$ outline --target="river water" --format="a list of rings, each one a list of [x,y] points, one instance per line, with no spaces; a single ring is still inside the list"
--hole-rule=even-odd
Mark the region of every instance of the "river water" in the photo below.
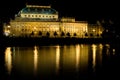
[[[64,45],[48,45],[42,46],[44,45],[25,46],[8,46],[0,47],[0,80],[20,80],[27,79],[38,80],[36,79],[43,80],[66,80],[70,79],[74,80],[78,80],[83,79],[81,80],[92,79],[109,79],[113,78],[115,79],[119,78],[119,70],[120,72],[119,66],[120,62],[119,61],[120,58],[119,53],[119,48],[118,44],[111,44],[103,43],[105,44],[99,43],[91,44],[84,44]]]

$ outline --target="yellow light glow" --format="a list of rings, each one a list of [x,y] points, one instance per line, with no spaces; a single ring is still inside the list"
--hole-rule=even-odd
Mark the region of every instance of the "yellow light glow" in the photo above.
[[[93,44],[92,47],[93,59],[93,68],[95,72],[96,60],[96,46],[97,45]]]
[[[113,55],[115,55],[115,49],[113,49]]]
[[[36,27],[34,27],[34,30],[36,30]]]
[[[99,44],[100,49],[104,48],[103,47],[103,45],[101,44]]]
[[[98,53],[100,61],[100,64],[102,64],[102,57],[103,53],[102,55],[103,51],[102,53],[103,49],[103,44],[99,44],[99,48],[98,46],[99,51],[98,52],[100,53]]]
[[[12,27],[8,25],[7,27],[9,28]]]
[[[60,64],[60,46],[56,46],[56,73],[58,73]]]
[[[91,30],[94,32],[95,32],[95,29]]]
[[[106,46],[106,54],[109,55],[110,54],[109,47],[110,49],[110,45],[108,44],[104,45]]]
[[[12,56],[11,47],[7,47],[5,51],[5,64],[7,68],[8,74],[12,73],[11,72],[12,66]]]
[[[80,60],[79,62],[80,58],[80,45],[76,45],[76,68],[77,72],[79,68],[79,64]]]
[[[36,74],[37,70],[38,58],[38,53],[37,46],[35,46],[34,49],[34,74]]]

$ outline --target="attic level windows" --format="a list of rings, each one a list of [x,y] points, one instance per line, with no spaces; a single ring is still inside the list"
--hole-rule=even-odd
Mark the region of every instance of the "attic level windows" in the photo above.
[[[55,16],[53,15],[43,15],[31,14],[24,14],[23,16],[26,18],[55,18]]]
[[[27,16],[30,17],[30,15]]]

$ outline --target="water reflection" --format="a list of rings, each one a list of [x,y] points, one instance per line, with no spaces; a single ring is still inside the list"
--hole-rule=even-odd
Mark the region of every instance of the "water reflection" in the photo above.
[[[93,69],[95,72],[96,60],[96,45],[94,44],[92,44],[92,48],[93,60]]]
[[[106,54],[109,55],[110,55],[110,50],[109,52],[110,46],[111,45],[107,44],[105,45],[106,49]]]
[[[115,49],[113,49],[113,55],[115,55]]]
[[[59,69],[60,65],[60,46],[56,46],[56,73],[58,74]]]
[[[37,70],[38,58],[38,53],[37,46],[35,46],[34,49],[34,74],[36,75]]]
[[[79,67],[80,55],[80,45],[78,45],[80,44],[76,45],[76,71],[79,71]]]
[[[7,47],[5,51],[5,65],[7,69],[9,75],[11,73],[12,65],[12,56],[11,47]]]
[[[75,45],[68,45],[62,46],[58,45],[52,46],[42,46],[24,47],[7,47],[5,51],[5,66],[8,73],[9,74],[14,75],[29,76],[33,76],[33,74],[37,76],[38,77],[42,78],[54,76],[59,75],[66,75],[70,76],[74,73],[80,74],[87,73],[90,66],[91,66],[94,73],[96,70],[96,66],[100,66],[102,65],[103,55],[108,55],[111,53],[110,50],[110,48],[113,54],[115,54],[115,48],[111,48],[109,44],[77,44]],[[91,63],[92,65],[90,65]],[[12,70],[12,74],[11,72]]]

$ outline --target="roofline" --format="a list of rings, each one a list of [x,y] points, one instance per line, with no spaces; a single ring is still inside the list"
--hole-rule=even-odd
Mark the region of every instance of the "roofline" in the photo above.
[[[45,6],[33,5],[26,5],[26,7],[34,7],[45,8],[51,8],[51,6]]]

